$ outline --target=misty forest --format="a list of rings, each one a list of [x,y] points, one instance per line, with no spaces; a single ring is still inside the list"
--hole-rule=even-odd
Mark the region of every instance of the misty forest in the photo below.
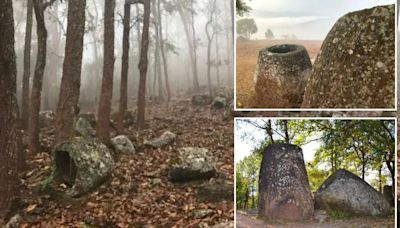
[[[0,126],[0,223],[12,227],[233,227],[233,71],[233,1],[199,0],[68,0],[5,0],[0,2]]]

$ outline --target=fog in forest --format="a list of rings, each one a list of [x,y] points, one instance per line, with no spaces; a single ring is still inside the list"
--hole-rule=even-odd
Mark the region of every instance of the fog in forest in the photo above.
[[[160,8],[162,21],[163,40],[170,84],[172,97],[189,92],[193,90],[193,65],[190,58],[191,50],[188,45],[188,36],[193,44],[193,34],[191,22],[193,17],[195,31],[198,78],[200,87],[207,92],[207,47],[208,41],[205,29],[206,24],[209,19],[213,1],[205,0],[194,1],[192,12],[190,2],[182,3],[182,8],[176,6],[181,1],[163,1]],[[81,109],[90,108],[93,112],[98,104],[101,88],[103,61],[104,1],[88,0],[86,6],[84,44],[79,105]],[[67,2],[55,1],[53,5],[45,11],[45,21],[48,34],[47,43],[47,59],[43,83],[41,110],[55,110],[57,104],[62,75],[67,25]],[[216,10],[209,28],[210,33],[214,33],[211,46],[211,81],[213,86],[229,87],[233,86],[232,58],[233,54],[232,29],[232,17],[230,1],[216,1]],[[128,107],[136,106],[136,99],[138,95],[139,75],[138,65],[140,54],[140,39],[143,23],[143,5],[132,5],[131,10],[128,85]],[[146,94],[148,98],[159,97],[158,75],[161,70],[162,88],[162,96],[166,97],[163,62],[161,56],[156,61],[156,45],[155,16],[155,3],[151,7],[150,30],[150,41],[148,55],[149,61],[147,75]],[[18,0],[13,2],[15,26],[15,47],[17,58],[17,92],[19,104],[21,103],[23,64],[27,1]],[[113,111],[119,100],[122,49],[124,4],[124,0],[117,0],[115,11],[115,56],[113,94]],[[35,66],[37,49],[37,40],[35,14],[33,14],[32,44],[31,59],[31,81]],[[185,25],[188,30],[185,34]]]

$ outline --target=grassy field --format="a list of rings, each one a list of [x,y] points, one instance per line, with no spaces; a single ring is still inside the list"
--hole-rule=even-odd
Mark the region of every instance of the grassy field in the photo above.
[[[253,40],[251,41],[238,41],[236,47],[236,103],[237,107],[242,108],[250,108],[254,105],[251,104],[251,97],[254,84],[253,80],[258,56],[258,52],[263,48],[279,44],[299,44],[305,46],[313,63],[319,51],[323,41],[303,40]]]

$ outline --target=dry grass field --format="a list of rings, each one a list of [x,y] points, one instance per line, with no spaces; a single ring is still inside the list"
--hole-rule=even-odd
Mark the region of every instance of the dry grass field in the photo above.
[[[253,40],[251,41],[238,41],[236,47],[236,104],[238,108],[252,108],[251,97],[254,85],[253,79],[256,67],[258,55],[259,50],[271,46],[279,44],[299,44],[305,46],[313,63],[319,51],[323,41],[303,40]]]

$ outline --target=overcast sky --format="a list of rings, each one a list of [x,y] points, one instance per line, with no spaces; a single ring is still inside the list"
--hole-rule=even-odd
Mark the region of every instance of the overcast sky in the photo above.
[[[280,38],[286,34],[290,35],[294,34],[298,39],[323,40],[326,35],[334,24],[339,18],[347,13],[380,5],[394,4],[395,0],[336,0],[332,1],[310,0],[281,0],[277,1],[267,0],[244,0],[252,9],[248,16],[254,18],[258,27],[258,31],[252,38],[263,39],[265,31],[269,28],[272,30],[276,38]]]

